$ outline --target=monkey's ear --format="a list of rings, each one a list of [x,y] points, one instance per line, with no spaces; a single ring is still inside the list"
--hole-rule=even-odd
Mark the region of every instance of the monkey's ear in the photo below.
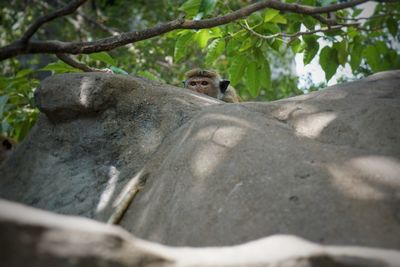
[[[225,93],[230,83],[230,81],[228,80],[221,80],[220,83],[219,88],[220,86],[220,91],[223,93]]]

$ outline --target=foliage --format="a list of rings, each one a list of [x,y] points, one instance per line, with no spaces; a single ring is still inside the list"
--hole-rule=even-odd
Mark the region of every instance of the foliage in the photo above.
[[[314,17],[266,8],[240,20],[214,28],[194,30],[179,30],[110,51],[87,55],[77,55],[76,59],[94,68],[111,68],[114,73],[136,75],[180,86],[184,72],[193,67],[198,67],[217,70],[225,78],[229,78],[244,100],[272,100],[300,94],[318,89],[319,85],[310,84],[308,89],[299,90],[297,84],[298,80],[294,68],[294,57],[302,54],[304,65],[309,64],[314,58],[318,58],[327,82],[334,77],[339,67],[350,66],[354,76],[361,77],[375,72],[400,68],[399,37],[400,2],[389,3],[381,2],[376,5],[373,15],[367,19],[360,18],[362,9],[358,7],[345,9],[335,12],[337,25],[330,28]],[[38,39],[77,40],[94,40],[109,36],[117,32],[125,32],[145,29],[158,23],[176,19],[184,14],[186,19],[200,20],[219,16],[248,5],[252,1],[236,0],[167,0],[155,1],[93,0],[83,6],[79,11],[68,17],[57,20],[47,24],[34,35]],[[58,60],[54,56],[38,55],[28,55],[0,62],[2,73],[0,77],[0,107],[1,131],[19,139],[23,138],[35,120],[38,112],[33,107],[33,92],[39,80],[52,73],[59,73],[80,71]],[[47,1],[35,5],[29,0],[27,7],[23,0],[1,6],[0,47],[20,37],[34,19],[43,14],[63,5],[61,1]],[[314,6],[324,6],[339,2],[335,0],[300,0],[296,3]],[[340,27],[340,24],[350,24],[358,21],[359,25]],[[286,0],[290,3],[295,0]]]
[[[30,77],[32,70],[26,69],[21,69],[15,76],[10,78],[0,77],[0,116],[1,120],[0,129],[0,133],[6,133],[14,138],[18,141],[22,140],[26,135],[37,119],[38,111],[34,108],[33,95],[34,90],[39,83],[39,80]]]

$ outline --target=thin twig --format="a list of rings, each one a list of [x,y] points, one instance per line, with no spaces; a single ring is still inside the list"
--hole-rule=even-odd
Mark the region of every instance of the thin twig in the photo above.
[[[94,19],[88,16],[83,12],[79,10],[78,9],[77,14],[80,16],[85,20],[91,24],[112,35],[116,35],[120,33],[119,32],[112,29],[98,22]],[[56,0],[56,1],[58,4],[62,4],[64,3],[60,0]]]
[[[118,35],[119,33],[119,32],[112,29],[98,22],[94,19],[88,16],[82,12],[78,12],[78,15],[82,17],[82,18],[95,26],[99,28],[103,31],[108,33],[112,35]]]
[[[241,24],[241,26],[252,34],[262,39],[268,40],[270,39],[282,37],[290,38],[294,38],[305,35],[309,35],[317,33],[323,33],[328,32],[332,30],[340,29],[344,27],[351,27],[349,26],[356,27],[360,25],[357,23],[352,23],[341,25],[329,26],[328,28],[324,28],[308,31],[300,32],[302,31],[291,34],[285,33],[278,33],[270,35],[263,35],[255,31],[254,28],[258,26],[257,24],[255,27],[250,27],[247,23],[247,21],[245,21],[245,25]]]
[[[311,15],[311,16],[316,19],[322,23],[330,26],[337,25],[337,21],[334,19],[330,19],[326,18],[321,15],[317,14],[315,14]]]
[[[301,32],[297,32],[293,34],[282,33],[278,33],[270,35],[263,35],[258,33],[252,29],[250,28],[244,28],[247,30],[252,34],[258,37],[259,38],[267,40],[282,37],[291,38],[295,38],[300,36],[307,35],[316,34],[314,33],[328,32],[337,29],[339,29],[345,27],[341,25],[337,25],[327,28],[325,28],[316,30]]]
[[[382,17],[391,16],[395,16],[398,14],[387,13],[389,14],[380,14],[368,17],[349,18],[338,16],[337,15],[337,19],[351,21],[368,20],[369,20]]]
[[[67,64],[73,67],[81,70],[85,72],[93,72],[100,71],[97,69],[93,69],[86,65],[77,61],[76,61],[71,57],[65,54],[63,54],[57,53],[56,56],[61,60]]]
[[[353,26],[354,23],[346,23],[338,22],[337,19],[333,18],[326,18],[321,15],[317,14],[313,15],[310,15],[322,23],[329,26],[338,26],[338,25],[346,27],[347,26]],[[338,18],[337,16],[334,17]]]

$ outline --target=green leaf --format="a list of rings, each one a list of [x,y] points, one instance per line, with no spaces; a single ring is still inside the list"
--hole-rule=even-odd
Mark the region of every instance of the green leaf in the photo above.
[[[264,19],[262,15],[258,12],[254,12],[256,13],[252,13],[248,18],[247,16],[247,20],[251,23],[250,24],[254,25],[255,24],[259,24],[263,23]]]
[[[321,51],[320,55],[320,59],[319,62],[321,66],[325,73],[325,75],[327,82],[331,79],[336,72],[337,69],[339,65],[338,60],[337,52],[336,49],[325,46]]]
[[[287,22],[286,18],[280,15],[277,15],[273,17],[270,21],[270,22],[278,24],[287,24]]]
[[[175,61],[177,62],[184,57],[189,43],[192,41],[194,35],[193,31],[187,30],[189,31],[187,31],[178,37],[178,38],[175,45],[174,54]]]
[[[214,27],[209,29],[210,35],[214,38],[218,38],[223,36],[222,31],[219,27]]]
[[[262,27],[273,34],[280,32],[281,32],[281,30],[279,26],[273,23],[265,23]]]
[[[314,30],[315,28],[315,26],[318,22],[316,20],[309,16],[303,16],[303,20],[302,22],[305,26],[306,28],[310,30]]]
[[[301,27],[302,23],[296,19],[295,20],[295,21],[288,24],[288,33],[295,33],[300,31],[301,29]]]
[[[4,117],[3,116],[3,115],[7,102],[9,98],[7,95],[3,95],[1,96],[0,97],[0,118]]]
[[[275,39],[271,45],[271,46],[275,51],[280,52],[281,46],[282,48],[283,43],[282,39]]]
[[[295,38],[297,39],[293,40],[290,44],[292,51],[294,54],[298,53],[301,49],[301,42],[299,38]]]
[[[397,34],[398,30],[398,26],[399,28],[397,21],[392,17],[390,17],[386,22],[386,24],[391,35],[395,38]]]
[[[359,33],[355,27],[349,27],[347,31],[347,33],[349,37],[353,38],[359,35]]]
[[[363,47],[359,42],[355,42],[352,49],[350,56],[350,65],[352,69],[353,72],[355,72],[359,67],[361,63],[362,57]]]
[[[9,83],[7,78],[0,76],[0,91],[2,93],[1,91],[4,90],[5,90],[5,89],[8,85]]]
[[[319,50],[319,44],[316,37],[314,36],[303,36],[303,39],[306,45],[303,58],[304,65],[305,65],[309,64],[318,52]]]
[[[207,65],[210,65],[216,61],[220,55],[224,52],[225,46],[225,42],[224,38],[220,38],[213,40],[210,44],[207,49],[207,54],[205,60]]]
[[[265,14],[264,17],[264,22],[268,22],[272,20],[273,18],[279,14],[279,10],[272,9],[268,9]]]
[[[25,78],[23,77],[19,78],[15,77],[14,78],[10,78],[7,86],[6,89],[9,90],[9,89],[16,90],[20,91],[20,89],[26,87],[28,82],[29,81]]]
[[[363,9],[355,8],[354,7],[352,17],[354,18],[358,16],[362,13]]]
[[[264,42],[264,40],[262,39],[258,39],[257,41],[256,39],[255,47],[258,48],[262,46]]]
[[[246,63],[246,57],[244,56],[240,56],[234,58],[229,69],[230,79],[231,82],[234,87],[239,81],[243,77]]]
[[[316,2],[316,0],[302,0],[301,3],[305,5],[314,6],[315,6]]]
[[[238,38],[232,38],[234,39],[230,39],[227,44],[226,47],[228,57],[233,57],[237,55],[238,53],[238,46],[239,48],[242,42],[242,39]]]
[[[198,43],[200,48],[202,48],[202,49],[206,47],[208,42],[211,37],[211,34],[210,34],[208,29],[201,29],[203,30],[199,30],[196,34],[196,39]]]
[[[368,45],[363,51],[363,56],[367,61],[373,72],[378,72],[380,69],[379,65],[380,63],[380,55],[378,50],[376,46],[370,45]]]
[[[248,91],[252,97],[257,97],[260,91],[260,81],[258,77],[257,66],[257,62],[254,60],[253,60],[247,65],[246,72],[246,83]]]
[[[391,69],[400,69],[400,54],[398,54],[396,50],[390,49],[390,51],[385,55],[387,56],[391,59],[390,60]]]
[[[261,86],[265,88],[265,89],[269,89],[271,86],[271,73],[269,61],[265,58],[264,57],[261,64],[261,68],[259,71],[259,77]]]
[[[89,58],[92,58],[90,59],[95,60],[103,62],[109,65],[116,65],[116,63],[114,59],[106,52],[101,52],[97,53],[89,54]]]
[[[251,36],[244,40],[244,41],[242,45],[239,49],[238,51],[241,52],[243,52],[253,47],[258,39],[253,37],[254,36]]]
[[[314,46],[318,39],[316,36],[310,35],[304,35],[302,38],[307,46]]]
[[[16,75],[16,79],[17,78],[23,77],[33,72],[33,70],[31,69],[22,69],[24,70],[20,70]]]
[[[213,12],[217,1],[215,0],[202,0],[199,8],[199,12],[198,13],[202,14],[202,17],[206,16],[212,13]]]
[[[330,29],[329,31],[325,32],[325,35],[331,37],[333,37],[335,40],[337,36],[342,36],[347,34],[341,29]]]
[[[81,70],[74,68],[61,61],[56,61],[58,62],[48,64],[48,65],[40,69],[40,70],[45,71],[52,71],[56,73],[60,73],[75,72],[81,72]]]
[[[197,15],[199,12],[200,7],[202,0],[189,0],[185,2],[178,10],[185,12],[187,16],[191,18]]]
[[[338,51],[338,61],[340,65],[344,66],[347,62],[348,52],[347,53],[348,48],[348,44],[346,40],[342,40],[340,43],[336,43],[332,46]]]
[[[392,61],[392,57],[391,57],[390,53],[383,55],[383,61],[382,59],[380,64],[379,68],[380,66],[380,71],[391,70],[389,69],[394,69],[394,68],[393,64],[394,65]]]
[[[375,46],[377,49],[379,54],[385,54],[389,52],[389,48],[387,46],[386,42],[381,41],[377,41],[375,44]]]
[[[385,32],[382,30],[377,29],[377,30],[374,31],[369,33],[368,36],[370,38],[378,38],[385,35]]]

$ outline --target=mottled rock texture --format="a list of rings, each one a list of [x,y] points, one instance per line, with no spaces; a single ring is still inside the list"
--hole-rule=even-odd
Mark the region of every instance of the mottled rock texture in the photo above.
[[[56,75],[44,81],[36,93],[36,100],[42,113],[38,122],[29,136],[0,168],[0,197],[58,213],[83,216],[106,222],[118,206],[132,183],[139,180],[141,189],[132,202],[120,223],[123,228],[141,238],[169,245],[200,246],[234,245],[276,234],[290,234],[328,245],[353,245],[396,249],[400,247],[400,70],[373,75],[362,80],[335,86],[306,95],[267,103],[251,103],[227,104],[189,91],[132,77],[98,73]]]

